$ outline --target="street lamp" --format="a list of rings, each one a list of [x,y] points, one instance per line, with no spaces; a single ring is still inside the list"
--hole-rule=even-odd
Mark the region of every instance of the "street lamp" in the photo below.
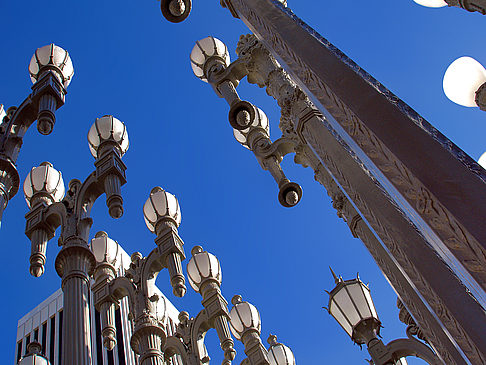
[[[289,180],[285,175],[280,165],[284,156],[295,151],[296,141],[284,137],[272,142],[269,136],[269,126],[268,119],[264,112],[249,102],[240,99],[236,89],[242,78],[248,75],[248,70],[245,62],[239,59],[231,63],[226,45],[218,39],[211,36],[196,42],[190,57],[192,68],[195,75],[203,81],[210,83],[218,96],[224,98],[230,106],[228,118],[236,140],[254,153],[262,168],[269,171],[279,187],[278,200],[285,207],[295,206],[300,200],[302,196],[302,190],[299,185]]]
[[[356,344],[361,345],[366,345],[371,356],[373,365],[405,364],[403,358],[410,356],[415,356],[420,358],[432,365],[439,365],[441,362],[434,352],[429,347],[412,336],[411,333],[407,327],[407,339],[400,339],[392,341],[386,345],[379,339],[381,324],[372,300],[369,287],[358,278],[344,281],[341,277],[337,277],[331,269],[336,285],[336,286],[329,294],[329,304],[327,310],[336,320]]]
[[[67,87],[71,81],[74,73],[72,62],[68,52],[54,44],[50,44],[36,50],[29,64],[29,74],[33,83],[32,92],[18,107],[11,107],[6,110],[0,105],[0,220],[9,200],[13,198],[19,189],[20,178],[15,165],[22,144],[22,140],[27,130],[33,122],[37,120],[37,130],[45,136],[51,133],[55,123],[55,111],[64,104]]]
[[[235,295],[232,299],[233,307],[230,312],[230,324],[231,331],[236,338],[241,341],[244,345],[247,358],[242,361],[241,365],[295,365],[295,359],[291,350],[286,346],[277,342],[277,337],[273,335],[269,335],[268,342],[271,346],[268,350],[264,347],[260,338],[261,328],[261,322],[259,313],[255,306],[247,302],[243,301],[241,295]]]
[[[471,12],[478,12],[482,14],[486,14],[486,0],[412,0],[420,5],[428,7],[437,8],[447,6],[452,6],[459,7]]]
[[[228,322],[236,339],[242,339],[248,357],[242,364],[255,365],[294,365],[295,361],[290,350],[285,346],[276,342],[275,336],[271,336],[271,348],[267,351],[261,344],[260,335],[260,317],[255,308],[248,303],[242,301],[239,295],[233,299],[234,308],[228,313],[227,303],[221,292],[222,275],[221,266],[217,258],[197,245],[191,251],[192,257],[187,265],[188,280],[192,288],[202,296],[203,309],[193,318],[185,310],[179,313],[179,324],[174,335],[170,335],[160,315],[159,305],[165,305],[154,291],[156,278],[162,269],[168,268],[175,294],[182,297],[186,290],[179,290],[184,283],[184,278],[180,264],[184,258],[183,243],[177,232],[181,219],[180,209],[177,199],[171,194],[158,187],[153,189],[144,207],[144,217],[148,228],[158,236],[155,240],[157,245],[146,258],[139,252],[132,254],[130,267],[123,276],[116,277],[116,264],[118,244],[109,238],[105,232],[98,232],[91,242],[91,247],[97,262],[94,275],[95,281],[93,289],[95,306],[101,315],[103,343],[106,348],[113,349],[116,343],[116,331],[114,323],[114,311],[123,297],[128,297],[131,318],[134,322],[134,330],[130,343],[134,352],[138,354],[141,365],[156,364],[164,364],[176,355],[186,365],[199,365],[209,363],[209,356],[204,341],[206,333],[212,328],[216,330],[224,356],[223,365],[230,365],[235,358],[236,353]]]
[[[70,180],[68,191],[64,197],[64,185],[61,174],[51,164],[46,162],[31,170],[24,182],[24,194],[30,210],[26,215],[26,234],[31,241],[30,273],[37,278],[43,274],[46,260],[46,250],[47,242],[54,237],[56,229],[60,226],[61,231],[58,243],[62,247],[55,260],[55,267],[58,274],[62,279],[62,285],[64,301],[64,314],[62,364],[90,364],[89,287],[89,281],[96,264],[95,257],[89,248],[89,231],[93,222],[89,215],[92,207],[98,197],[105,193],[109,213],[114,219],[123,215],[123,201],[121,195],[121,185],[126,183],[125,172],[126,168],[121,158],[128,148],[128,138],[124,123],[110,115],[96,119],[88,134],[88,139],[91,152],[95,158],[96,170],[87,177],[83,183],[76,179]]]
[[[41,353],[42,348],[41,344],[36,341],[32,341],[27,346],[27,352],[25,356],[18,362],[18,365],[49,365],[50,363],[46,357]]]
[[[470,57],[461,57],[452,62],[444,74],[443,83],[443,88],[446,95],[450,100],[460,105],[468,107],[479,107],[481,110],[486,111],[486,69],[477,61]]]

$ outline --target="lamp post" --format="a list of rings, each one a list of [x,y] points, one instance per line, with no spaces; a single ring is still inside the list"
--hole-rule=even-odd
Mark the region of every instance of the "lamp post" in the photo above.
[[[414,316],[427,333],[431,343],[445,362],[461,364],[485,362],[486,342],[478,328],[486,323],[484,312],[486,283],[484,279],[486,232],[477,217],[486,215],[485,190],[486,174],[477,163],[399,98],[277,0],[223,0],[222,5],[248,26],[257,38],[313,103],[324,118],[316,115],[294,115],[296,123],[289,125],[304,147],[313,152],[317,164],[308,164],[317,172],[314,166],[322,166],[340,187],[357,214],[350,223],[354,235],[361,220],[368,223],[373,236],[360,234],[368,249]],[[225,74],[225,61],[222,50],[216,45],[217,52],[212,50],[195,62],[204,65],[205,57],[212,58],[198,74],[208,79],[208,73]],[[231,85],[227,83],[229,91],[222,90],[223,84],[215,92],[234,96],[235,80]],[[251,119],[244,115],[238,119],[242,129],[251,124]],[[272,89],[265,78],[260,80],[268,89]]]
[[[336,285],[336,286],[329,294],[329,300],[328,311],[336,320],[351,338],[353,342],[359,345],[366,345],[371,356],[373,365],[385,365],[404,364],[402,358],[409,356],[415,356],[420,358],[432,365],[438,365],[442,363],[433,351],[429,347],[412,336],[408,327],[407,330],[408,339],[400,339],[392,341],[386,345],[379,339],[380,335],[381,324],[372,300],[369,288],[358,278],[344,281],[341,277],[337,277],[331,269]]]
[[[71,180],[65,198],[63,180],[60,172],[56,171],[51,164],[46,162],[31,170],[24,182],[24,194],[30,210],[26,215],[26,234],[31,241],[30,273],[37,278],[43,274],[46,257],[47,242],[54,237],[56,228],[61,227],[59,242],[61,249],[56,258],[55,265],[57,273],[62,279],[62,286],[64,297],[64,306],[62,342],[62,364],[91,364],[89,313],[89,281],[95,267],[96,260],[88,245],[90,228],[93,222],[89,215],[92,207],[99,196],[105,193],[110,216],[117,219],[123,215],[123,201],[121,195],[121,186],[126,182],[125,175],[126,168],[121,158],[128,148],[128,138],[125,125],[113,116],[104,116],[96,120],[88,134],[89,147],[95,160],[96,170],[87,177],[83,183],[76,179]]]
[[[484,15],[486,14],[486,0],[412,0],[418,4],[428,7],[436,8],[448,6],[452,6],[459,7],[471,12],[478,12]]]
[[[249,102],[240,99],[236,89],[241,79],[248,75],[248,69],[244,61],[239,59],[231,63],[226,45],[219,40],[211,36],[196,42],[190,56],[192,68],[197,77],[211,85],[218,96],[224,98],[230,106],[228,118],[236,140],[254,153],[262,168],[269,171],[279,187],[278,200],[285,207],[295,206],[300,200],[302,196],[302,189],[298,184],[289,180],[285,175],[280,165],[284,156],[295,151],[296,144],[294,140],[284,137],[272,142],[269,136],[269,124],[268,119],[264,112]]]
[[[186,266],[190,285],[197,292],[201,294],[203,309],[193,318],[185,311],[180,312],[178,325],[175,334],[170,336],[157,312],[159,296],[154,293],[155,280],[162,269],[168,268],[175,295],[182,297],[185,293],[184,278],[180,262],[185,258],[183,247],[183,242],[178,235],[177,229],[181,221],[180,208],[176,197],[157,186],[152,191],[144,206],[144,217],[148,228],[158,236],[155,240],[157,245],[146,258],[139,252],[132,254],[130,267],[123,276],[115,277],[116,242],[110,239],[105,232],[99,232],[91,242],[91,247],[97,262],[94,276],[95,282],[93,290],[95,306],[101,313],[103,342],[105,347],[112,349],[116,342],[116,330],[114,324],[114,311],[123,297],[128,297],[131,317],[134,322],[134,330],[130,343],[133,351],[140,356],[139,360],[141,365],[169,363],[171,358],[177,355],[184,365],[199,365],[209,363],[209,358],[204,342],[205,334],[212,328],[216,330],[224,356],[223,365],[230,365],[235,358],[236,353],[228,324],[236,338],[244,342],[248,357],[242,364],[261,365],[294,365],[286,359],[294,359],[291,350],[271,339],[270,359],[259,338],[260,328],[259,315],[254,307],[241,301],[239,295],[233,300],[234,308],[229,313],[226,300],[221,293],[222,273],[218,259],[197,245],[191,250],[192,257]],[[253,309],[248,313],[249,305]]]
[[[36,50],[29,64],[29,74],[33,83],[32,92],[18,107],[11,107],[4,111],[3,104],[0,108],[0,220],[9,200],[15,196],[19,188],[20,180],[15,164],[22,145],[22,140],[28,128],[37,120],[37,130],[45,136],[51,133],[55,123],[55,111],[64,104],[67,87],[71,81],[74,71],[71,59],[67,51],[53,44],[49,44]]]

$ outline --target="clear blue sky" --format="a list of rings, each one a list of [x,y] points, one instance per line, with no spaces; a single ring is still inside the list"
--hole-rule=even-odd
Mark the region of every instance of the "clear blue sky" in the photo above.
[[[279,206],[277,188],[270,175],[262,170],[252,154],[234,140],[227,119],[228,106],[217,98],[211,87],[193,76],[189,62],[189,54],[195,41],[209,35],[217,36],[229,46],[232,59],[239,35],[250,32],[215,0],[195,0],[190,18],[181,24],[170,24],[162,18],[157,1],[13,1],[1,0],[0,100],[6,107],[20,104],[31,89],[27,66],[35,49],[51,42],[69,50],[76,72],[52,135],[42,136],[33,128],[27,134],[17,163],[22,181],[32,166],[47,160],[62,172],[66,184],[72,178],[84,179],[94,168],[85,136],[96,117],[111,113],[127,124],[131,145],[125,157],[128,181],[123,190],[126,214],[118,221],[109,218],[103,196],[92,211],[94,222],[91,237],[99,230],[105,230],[129,252],[140,251],[146,255],[155,245],[143,221],[142,207],[152,187],[159,185],[178,196],[182,210],[181,236],[185,242],[187,256],[194,245],[201,244],[220,259],[223,270],[223,293],[229,301],[234,294],[240,294],[261,312],[263,341],[272,333],[294,350],[298,364],[364,364],[369,355],[355,346],[322,307],[327,305],[328,297],[324,290],[334,288],[328,265],[347,279],[359,273],[364,282],[370,282],[373,297],[384,326],[382,332],[385,342],[405,335],[405,326],[398,321],[395,294],[360,241],[352,237],[345,223],[338,219],[325,192],[313,179],[312,171],[293,164],[291,156],[284,163],[286,174],[304,188],[304,197],[298,207],[287,209]],[[412,0],[338,1],[313,1],[289,0],[289,6],[303,19],[416,110],[476,160],[486,149],[484,138],[486,133],[485,114],[477,109],[468,109],[449,102],[442,92],[442,77],[448,65],[457,57],[469,55],[486,65],[486,50],[484,46],[485,17],[454,8],[429,9],[416,5]],[[38,280],[28,274],[30,243],[24,233],[26,205],[20,192],[10,203],[4,215],[0,236],[4,254],[0,271],[5,290],[0,306],[3,317],[0,357],[6,363],[13,362],[17,320],[58,288],[60,283],[53,264],[58,250],[56,238],[49,243],[46,273]],[[279,138],[278,122],[279,112],[275,102],[255,86],[249,86],[244,80],[239,94],[264,110],[270,118],[272,139]],[[200,296],[189,289],[185,299],[174,298],[170,293],[167,273],[160,273],[158,284],[178,308],[194,315],[201,309]],[[214,344],[216,337],[214,332],[208,339],[213,364],[221,363],[222,353]],[[238,346],[237,364],[243,359],[242,347]]]

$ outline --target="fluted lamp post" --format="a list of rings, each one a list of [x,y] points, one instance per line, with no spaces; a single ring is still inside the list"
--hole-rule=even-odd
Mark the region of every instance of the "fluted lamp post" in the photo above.
[[[0,106],[0,222],[4,210],[9,202],[18,192],[20,180],[15,164],[22,145],[23,138],[28,128],[37,120],[37,129],[42,135],[47,135],[52,132],[55,122],[55,111],[64,104],[67,86],[71,83],[74,72],[72,62],[68,52],[54,44],[50,44],[36,50],[29,64],[29,74],[33,83],[32,92],[18,107],[10,107],[5,112],[3,106]]]
[[[329,294],[329,300],[328,311],[336,320],[351,338],[353,342],[359,345],[366,345],[370,354],[374,365],[399,365],[407,362],[403,358],[410,356],[415,356],[420,358],[432,365],[438,365],[442,363],[430,347],[421,342],[415,338],[407,331],[408,338],[395,340],[385,345],[380,339],[380,333],[381,323],[378,317],[370,292],[369,287],[358,278],[344,281],[341,277],[337,277],[331,269],[336,285],[336,286]]]
[[[50,163],[46,162],[31,170],[24,182],[24,194],[30,210],[26,215],[26,234],[31,241],[30,273],[37,278],[43,274],[46,257],[47,242],[54,237],[56,229],[60,226],[61,230],[58,242],[61,249],[56,258],[55,267],[58,274],[62,279],[62,285],[64,301],[64,321],[62,337],[62,364],[89,364],[91,360],[90,345],[89,307],[88,303],[90,279],[95,267],[96,260],[88,245],[90,229],[93,221],[90,217],[91,208],[99,196],[105,193],[109,214],[114,218],[119,218],[123,213],[123,201],[121,195],[121,186],[126,182],[125,173],[126,168],[121,158],[128,148],[128,137],[124,124],[112,116],[105,116],[97,119],[89,131],[88,138],[91,152],[95,158],[96,170],[89,175],[82,184],[77,178],[70,181],[68,190],[64,197],[64,185],[61,174]]]
[[[284,156],[295,151],[296,142],[284,136],[273,142],[269,136],[269,124],[268,119],[264,112],[249,102],[240,99],[236,89],[239,83],[248,73],[245,63],[240,60],[230,63],[230,59],[226,45],[218,39],[210,36],[197,42],[191,53],[190,59],[194,74],[203,81],[209,83],[213,88],[218,96],[224,98],[230,106],[228,118],[236,140],[252,151],[264,170],[268,170],[278,185],[279,189],[278,200],[285,207],[295,206],[300,200],[302,196],[302,190],[300,186],[286,177],[280,165]]]
[[[50,363],[47,358],[41,353],[42,347],[40,343],[36,341],[32,341],[27,346],[27,351],[25,356],[21,358],[17,365],[49,365]]]
[[[438,8],[448,6],[452,6],[459,7],[471,12],[478,12],[482,14],[486,14],[486,0],[412,0],[416,3],[423,6],[434,8]]]
[[[244,344],[245,352],[247,358],[242,361],[241,365],[295,365],[295,359],[291,350],[286,346],[277,342],[277,337],[271,334],[267,340],[270,345],[268,351],[263,345],[260,337],[261,329],[261,324],[260,315],[257,309],[252,304],[242,300],[241,295],[235,295],[232,299],[233,307],[230,312],[230,320],[231,330],[234,336]]]

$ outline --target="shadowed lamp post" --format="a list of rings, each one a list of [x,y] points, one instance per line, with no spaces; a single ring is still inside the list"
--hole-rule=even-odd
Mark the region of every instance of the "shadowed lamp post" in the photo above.
[[[9,200],[13,198],[19,189],[20,179],[15,164],[22,145],[23,138],[28,128],[37,120],[37,129],[42,135],[47,135],[52,132],[55,122],[55,111],[64,104],[67,87],[70,83],[74,73],[72,62],[68,52],[54,44],[50,44],[36,50],[29,64],[29,74],[33,83],[32,92],[18,107],[10,107],[5,112],[2,105],[0,105],[0,220]]]
[[[123,201],[121,195],[121,186],[126,182],[125,173],[126,168],[121,158],[128,148],[128,137],[124,124],[111,115],[96,119],[88,134],[89,147],[95,161],[96,170],[89,175],[82,184],[77,178],[70,181],[68,190],[64,197],[64,185],[61,174],[48,162],[43,163],[38,167],[33,168],[26,178],[24,184],[24,194],[30,210],[26,215],[26,234],[31,241],[30,273],[37,278],[43,274],[46,257],[47,242],[54,237],[57,228],[62,227],[58,241],[61,248],[55,260],[55,268],[62,281],[64,307],[61,364],[91,364],[91,338],[89,322],[89,292],[90,278],[95,268],[96,260],[88,245],[90,228],[93,222],[89,212],[97,199],[104,193],[110,216],[117,219],[123,215]]]
[[[453,364],[486,363],[486,339],[483,334],[486,323],[486,230],[479,217],[486,216],[486,172],[469,156],[409,106],[335,46],[307,24],[279,0],[221,0],[221,5],[247,25],[256,39],[240,39],[249,44],[236,47],[239,59],[230,64],[225,46],[210,38],[199,41],[191,57],[195,74],[210,83],[218,96],[223,97],[230,106],[229,118],[239,140],[253,151],[263,168],[271,172],[281,191],[286,178],[279,166],[280,159],[288,153],[296,152],[296,162],[313,169],[317,180],[325,187],[341,217],[346,221],[354,237],[360,238],[423,331],[443,362]],[[236,89],[239,81],[246,76],[249,82],[266,88],[267,93],[275,98],[282,109],[280,124],[285,144],[266,140],[264,124],[256,120],[256,108],[250,103],[239,99]],[[484,0],[449,3],[481,12]],[[295,188],[282,201],[295,204],[300,196]],[[259,142],[254,144],[253,136],[258,136]]]
[[[410,356],[415,356],[420,358],[432,365],[438,365],[442,363],[431,349],[426,345],[413,337],[407,329],[408,339],[401,339],[395,340],[386,345],[380,340],[380,329],[382,327],[372,300],[369,288],[358,278],[344,281],[341,277],[337,277],[331,270],[337,286],[329,293],[329,304],[327,310],[336,320],[351,338],[354,343],[360,345],[366,345],[371,356],[372,360],[371,364],[378,365],[395,365],[405,364],[403,358]]]
[[[288,348],[272,339],[272,345],[268,351],[262,346],[259,338],[260,328],[259,314],[253,306],[241,301],[241,297],[235,296],[233,309],[229,313],[226,300],[221,293],[222,273],[220,263],[216,257],[196,245],[192,250],[192,257],[186,266],[190,285],[197,292],[201,294],[203,308],[194,319],[185,311],[180,312],[179,319],[175,334],[169,336],[169,330],[165,328],[163,319],[159,318],[157,312],[161,298],[154,291],[156,278],[162,269],[168,268],[174,293],[181,298],[185,293],[185,281],[180,262],[185,258],[182,241],[178,234],[177,229],[181,221],[180,208],[176,197],[157,186],[152,191],[144,206],[144,217],[148,228],[157,235],[156,246],[146,258],[139,252],[132,254],[130,267],[123,276],[115,276],[115,263],[118,244],[107,236],[106,232],[99,232],[91,242],[91,248],[97,261],[94,277],[95,281],[93,289],[95,306],[101,313],[103,342],[105,348],[112,349],[116,343],[116,331],[114,323],[114,311],[123,297],[128,297],[131,316],[134,323],[134,330],[130,343],[133,351],[140,356],[139,360],[141,365],[168,364],[175,356],[179,363],[186,365],[199,365],[209,363],[210,359],[204,343],[205,333],[212,328],[216,330],[224,356],[223,365],[230,365],[235,358],[234,342],[230,333],[230,328],[237,339],[242,339],[248,357],[242,364],[261,365],[294,365],[293,355]]]

